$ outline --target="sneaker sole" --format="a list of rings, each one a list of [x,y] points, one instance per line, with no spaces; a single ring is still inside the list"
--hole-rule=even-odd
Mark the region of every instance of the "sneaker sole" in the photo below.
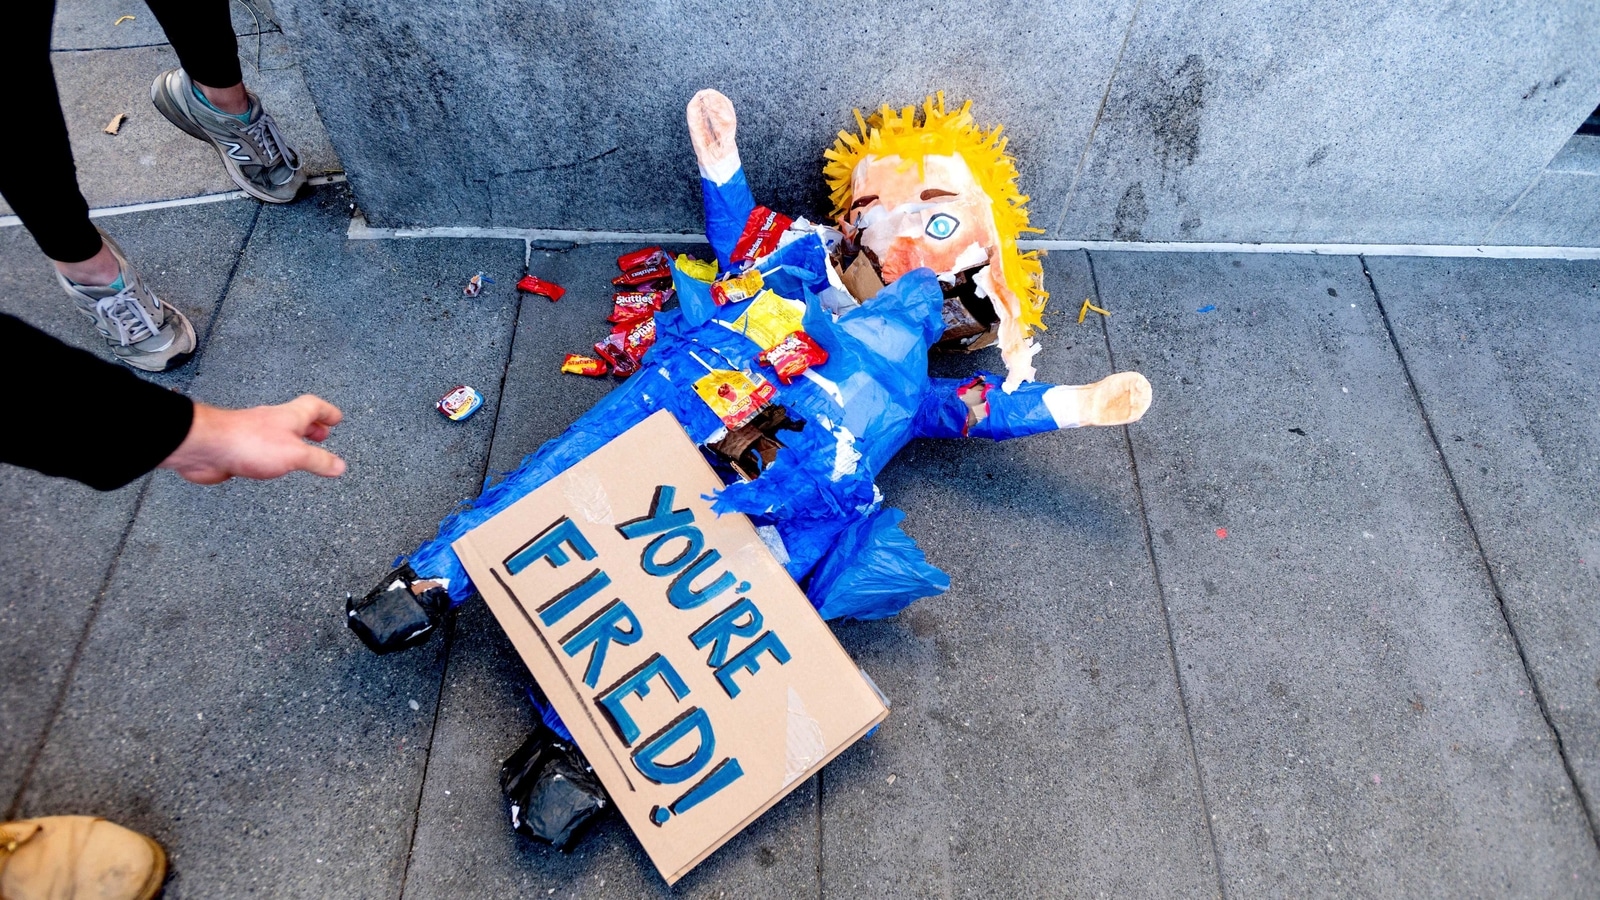
[[[266,192],[243,175],[236,162],[216,139],[203,129],[191,122],[181,109],[177,108],[162,85],[171,73],[163,73],[153,82],[150,94],[152,103],[172,124],[191,136],[208,144],[216,152],[231,180],[241,189],[260,201],[275,204],[289,204],[298,198],[300,187],[289,197],[278,197]]]
[[[177,316],[182,328],[173,341],[174,346],[188,345],[188,349],[166,356],[161,355],[162,352],[141,355],[136,357],[126,357],[112,353],[117,360],[133,368],[152,373],[160,373],[174,370],[185,364],[193,358],[197,345],[197,341],[192,325],[186,317],[169,304],[163,304],[170,314]]]
[[[149,878],[133,900],[153,900],[162,890],[169,866],[168,858],[163,848],[153,840],[146,836],[141,835],[153,853],[154,863]]]

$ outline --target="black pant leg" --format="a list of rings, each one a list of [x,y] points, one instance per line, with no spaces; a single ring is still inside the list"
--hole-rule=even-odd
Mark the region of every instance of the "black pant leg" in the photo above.
[[[18,371],[47,382],[51,391],[66,400],[60,410],[37,421],[17,428],[0,441],[0,462],[28,467],[49,475],[71,478],[99,490],[112,490],[135,480],[164,461],[186,438],[193,422],[194,405],[187,397],[142,380],[125,368],[69,346],[11,316],[0,314],[0,342],[12,355]],[[37,402],[38,386],[15,378],[5,397],[11,411],[30,409]]]
[[[146,0],[147,5],[160,23],[182,66],[192,80],[207,87],[226,88],[243,82],[238,55],[237,40],[233,31],[228,0]]]
[[[54,0],[17,0],[8,11],[7,20],[0,28],[0,83],[7,86],[0,94],[0,121],[5,122],[4,160],[0,162],[0,193],[49,258],[68,263],[85,261],[99,252],[103,242],[88,217],[88,206],[79,189],[69,140],[50,57],[50,44]]]

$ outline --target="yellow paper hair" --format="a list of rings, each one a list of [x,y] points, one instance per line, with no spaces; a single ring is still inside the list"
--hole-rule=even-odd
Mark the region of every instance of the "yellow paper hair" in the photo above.
[[[867,119],[856,110],[857,134],[841,131],[833,147],[825,151],[824,175],[830,190],[836,218],[844,214],[853,201],[851,193],[852,176],[858,164],[868,156],[897,156],[921,168],[927,155],[961,155],[991,201],[1000,244],[1001,266],[1005,283],[1016,293],[1021,304],[1019,319],[1024,338],[1035,328],[1043,330],[1042,314],[1049,294],[1044,290],[1042,266],[1038,251],[1020,252],[1016,243],[1023,232],[1043,233],[1040,229],[1030,227],[1026,205],[1029,197],[1020,193],[1015,161],[1005,150],[1007,141],[1000,125],[986,131],[976,125],[970,113],[970,99],[954,112],[947,111],[943,91],[923,101],[919,123],[916,107],[907,106],[897,111],[886,105]]]

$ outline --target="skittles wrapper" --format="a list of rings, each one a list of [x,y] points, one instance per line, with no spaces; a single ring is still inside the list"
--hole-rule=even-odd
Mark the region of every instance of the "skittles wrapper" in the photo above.
[[[803,331],[795,331],[758,357],[760,364],[773,368],[781,384],[790,385],[810,367],[824,363],[828,360],[828,352]]]

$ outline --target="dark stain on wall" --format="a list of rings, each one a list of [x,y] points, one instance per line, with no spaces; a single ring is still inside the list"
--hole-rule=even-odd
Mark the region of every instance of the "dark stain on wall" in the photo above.
[[[1157,152],[1164,168],[1171,168],[1174,162],[1186,166],[1194,162],[1200,150],[1201,118],[1208,80],[1203,59],[1197,54],[1190,54],[1170,78],[1157,75],[1144,99],[1143,110],[1148,123],[1157,140]]]
[[[1117,204],[1113,226],[1113,239],[1121,241],[1137,241],[1142,239],[1142,227],[1149,213],[1142,182],[1135,182],[1127,188]]]

